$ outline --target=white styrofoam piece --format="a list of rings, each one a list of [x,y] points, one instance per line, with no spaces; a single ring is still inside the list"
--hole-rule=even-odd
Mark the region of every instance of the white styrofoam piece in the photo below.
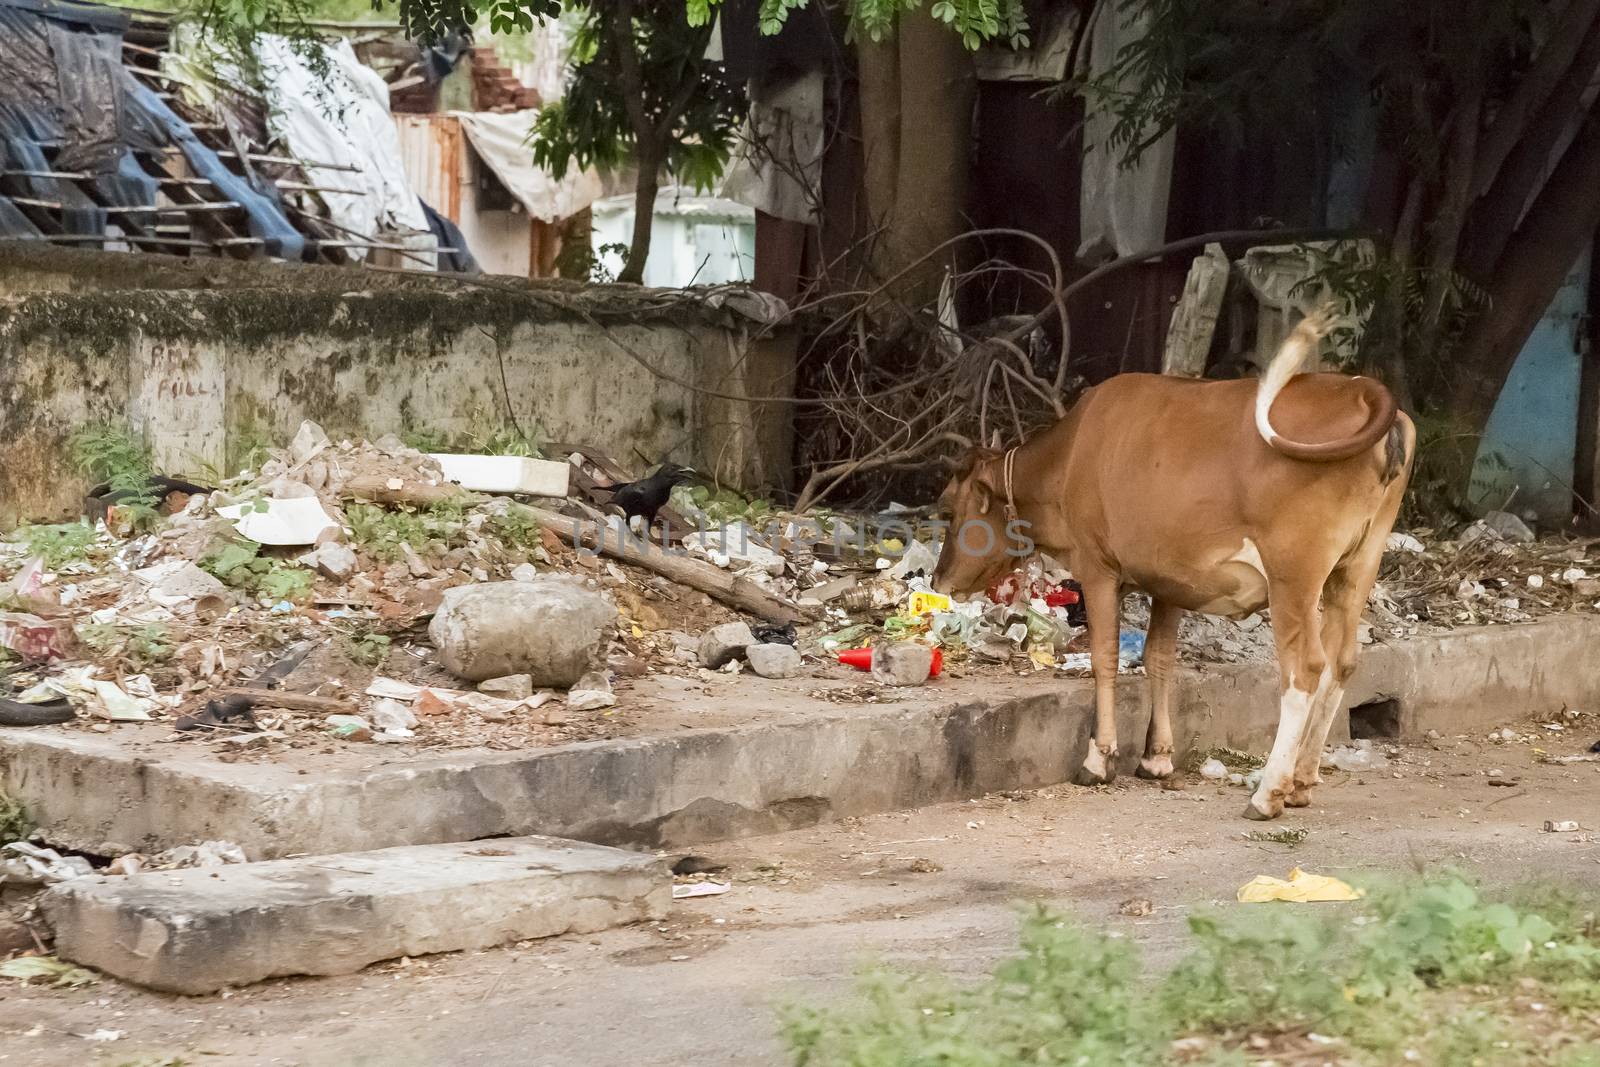
[[[549,497],[564,497],[568,494],[570,465],[566,463],[524,457],[459,454],[432,454],[431,458],[439,463],[447,480],[458,483],[467,490],[494,493],[510,493]]]

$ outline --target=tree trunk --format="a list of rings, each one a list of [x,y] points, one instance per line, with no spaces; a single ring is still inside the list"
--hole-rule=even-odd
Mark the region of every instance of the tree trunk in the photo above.
[[[972,62],[959,36],[921,10],[901,14],[893,38],[880,44],[863,43],[859,50],[859,77],[865,158],[864,180],[867,204],[872,227],[872,272],[879,283],[897,279],[888,297],[900,309],[925,305],[936,297],[945,262],[923,259],[933,249],[966,228],[965,203],[970,162],[972,111],[977,87]]]
[[[1488,288],[1491,301],[1461,345],[1453,370],[1455,385],[1451,395],[1450,411],[1469,433],[1481,433],[1519,353],[1600,222],[1600,109],[1593,108],[1502,255]]]
[[[1552,158],[1563,136],[1571,132],[1572,124],[1581,117],[1584,97],[1600,65],[1600,20],[1590,29],[1569,69],[1535,114],[1527,116],[1521,127],[1522,136],[1497,166],[1497,177],[1473,207],[1461,268],[1470,278],[1487,278],[1502,255],[1530,199],[1537,194],[1552,165]]]
[[[637,160],[639,168],[635,191],[635,213],[630,248],[623,269],[616,279],[620,283],[642,284],[644,271],[649,252],[653,225],[653,210],[659,188],[659,173],[660,167],[657,151],[642,144],[638,147]]]

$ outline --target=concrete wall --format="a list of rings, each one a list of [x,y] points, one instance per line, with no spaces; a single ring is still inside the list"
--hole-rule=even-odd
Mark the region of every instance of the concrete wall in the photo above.
[[[635,448],[653,460],[668,455],[746,487],[781,485],[786,481],[791,442],[791,409],[716,399],[700,391],[780,393],[792,367],[793,345],[783,339],[750,340],[750,324],[692,303],[653,298],[647,291],[540,287],[508,279],[483,287],[433,277],[421,283],[367,271],[276,271],[269,265],[219,264],[227,289],[197,287],[201,266],[140,255],[49,258],[34,272],[0,252],[0,288],[12,291],[12,303],[0,308],[0,523],[76,515],[84,486],[65,461],[64,441],[87,420],[126,420],[147,436],[163,473],[208,477],[233,470],[253,445],[286,443],[302,419],[314,419],[335,437],[426,429],[455,434],[513,421],[551,441],[592,444],[636,465]]]

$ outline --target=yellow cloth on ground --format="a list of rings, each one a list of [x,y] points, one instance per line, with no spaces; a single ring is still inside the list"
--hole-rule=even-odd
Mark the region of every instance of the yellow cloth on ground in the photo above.
[[[1336,878],[1311,874],[1297,868],[1290,872],[1288,881],[1260,874],[1238,890],[1237,900],[1242,903],[1261,903],[1275,901],[1302,902],[1333,902],[1358,900],[1365,894]]]

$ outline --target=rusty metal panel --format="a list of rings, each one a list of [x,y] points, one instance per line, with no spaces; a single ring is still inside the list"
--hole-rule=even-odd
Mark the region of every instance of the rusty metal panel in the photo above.
[[[451,115],[431,114],[395,114],[394,118],[400,143],[402,161],[409,181],[419,196],[442,215],[457,224],[461,223],[462,147],[463,137],[459,119]]]
[[[1095,383],[1122,372],[1159,372],[1171,315],[1182,293],[1190,262],[1186,257],[1165,261],[1140,264],[1110,275],[1102,282],[1074,296],[1068,307],[1072,328],[1071,371]]]

